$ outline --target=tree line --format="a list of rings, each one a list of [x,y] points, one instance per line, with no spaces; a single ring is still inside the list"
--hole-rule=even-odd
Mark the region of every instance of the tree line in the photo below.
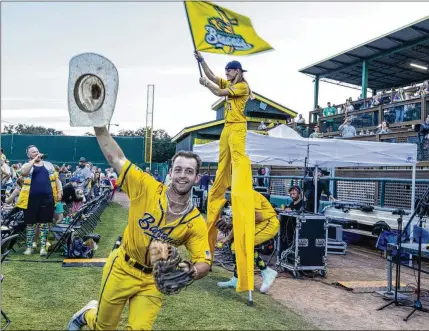
[[[170,142],[172,137],[163,129],[158,129],[152,131],[152,162],[164,162],[169,161],[175,152],[175,143]],[[15,125],[11,124],[9,125],[5,125],[2,134],[40,135],[65,136],[64,132],[51,128],[47,128],[40,126],[21,124]],[[145,137],[146,128],[142,127],[135,130],[121,130],[116,134],[112,134],[112,136]],[[94,134],[86,131],[85,136],[94,136]]]

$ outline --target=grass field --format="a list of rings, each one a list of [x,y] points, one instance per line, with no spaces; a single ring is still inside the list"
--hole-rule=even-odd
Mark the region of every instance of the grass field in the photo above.
[[[60,330],[65,328],[71,316],[90,300],[97,298],[100,284],[102,267],[62,268],[60,255],[53,256],[47,261],[36,254],[30,257],[24,257],[21,250],[10,255],[10,261],[3,264],[2,272],[5,276],[2,286],[2,295],[1,306],[11,320],[10,330]],[[213,272],[178,295],[166,297],[160,314],[154,326],[154,330],[268,330],[282,330],[315,329],[299,316],[278,303],[269,296],[254,292],[255,305],[251,308],[246,305],[247,295],[230,290],[222,290],[216,287],[216,282],[231,275],[218,267]],[[117,204],[106,209],[95,232],[101,234],[101,241],[95,257],[107,257],[118,235],[122,233],[126,225],[127,210]],[[127,311],[125,308],[119,328],[125,330]]]

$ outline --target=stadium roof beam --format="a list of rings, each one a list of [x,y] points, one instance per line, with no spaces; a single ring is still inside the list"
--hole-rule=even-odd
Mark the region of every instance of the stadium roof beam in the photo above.
[[[341,53],[302,69],[298,71],[314,78],[314,107],[318,105],[319,80],[328,79],[356,86],[361,86],[362,97],[366,97],[366,93],[368,89],[376,90],[408,85],[429,79],[429,71],[410,65],[415,64],[425,67],[429,67],[429,16],[404,27],[367,42]],[[356,71],[361,71],[361,75],[356,75]]]

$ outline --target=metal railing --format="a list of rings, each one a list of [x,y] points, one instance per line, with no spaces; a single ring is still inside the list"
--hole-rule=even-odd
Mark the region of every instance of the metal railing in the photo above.
[[[412,179],[384,178],[361,178],[339,177],[321,177],[321,180],[330,182],[330,191],[337,199],[344,200],[350,200],[370,204],[376,206],[390,208],[411,208],[412,184]],[[253,176],[256,184],[258,178],[268,180],[268,185],[263,185],[269,188],[269,193],[273,195],[288,196],[288,190],[291,186],[296,185],[303,187],[303,176],[271,176],[267,177],[261,176]],[[416,179],[416,197],[422,194],[429,184],[429,179]],[[305,180],[311,180],[311,177],[305,177]]]

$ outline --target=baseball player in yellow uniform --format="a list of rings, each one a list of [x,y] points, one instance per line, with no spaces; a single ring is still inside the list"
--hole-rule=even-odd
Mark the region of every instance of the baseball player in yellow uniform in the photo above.
[[[100,292],[98,301],[91,301],[73,316],[68,325],[68,330],[78,330],[87,324],[91,330],[116,330],[125,304],[129,302],[128,330],[151,330],[162,305],[162,295],[155,286],[148,246],[155,240],[165,242],[175,246],[184,245],[190,254],[194,269],[194,279],[199,279],[207,275],[210,268],[211,260],[206,223],[190,198],[191,189],[199,180],[200,157],[191,152],[179,152],[172,158],[171,183],[168,187],[159,182],[126,159],[121,149],[110,135],[105,127],[94,128],[100,148],[112,167],[119,173],[118,184],[130,199],[128,224],[123,235],[123,241],[119,248],[112,251],[104,267]]]
[[[275,237],[279,230],[280,224],[276,212],[269,201],[261,194],[259,192],[253,191],[255,206],[255,247]],[[259,291],[266,294],[273,283],[277,275],[276,271],[268,267],[259,255],[259,253],[255,251],[254,259],[255,263],[260,269],[263,280],[262,284]],[[231,287],[235,288],[237,285],[237,278],[236,267],[234,270],[234,276],[228,281],[218,283],[218,286],[223,288],[227,287]],[[233,231],[230,234],[219,242],[224,243],[233,240]],[[234,254],[234,244],[232,244],[231,248]]]
[[[206,76],[200,78],[200,83],[211,91],[214,95],[225,98],[224,110],[225,114],[225,124],[220,137],[218,167],[214,184],[208,195],[208,201],[207,222],[211,252],[213,254],[217,236],[217,230],[214,225],[225,202],[224,195],[228,187],[232,186],[232,204],[235,217],[234,223],[235,241],[237,249],[240,253],[237,257],[239,281],[237,291],[253,290],[253,268],[248,267],[253,265],[253,258],[254,218],[252,193],[252,178],[251,163],[245,151],[247,128],[247,120],[245,114],[245,107],[248,99],[253,96],[248,84],[243,75],[244,71],[239,61],[230,61],[225,68],[226,80],[214,75],[199,52],[195,52],[195,57],[201,65]]]

